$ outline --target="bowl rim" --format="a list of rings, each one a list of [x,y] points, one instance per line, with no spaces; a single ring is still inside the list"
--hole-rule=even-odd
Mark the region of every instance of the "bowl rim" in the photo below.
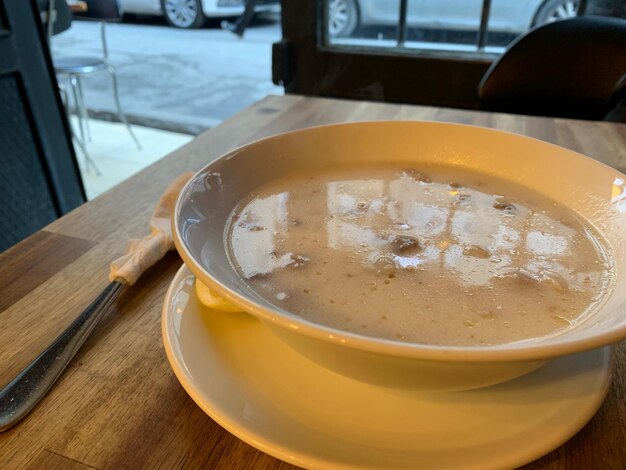
[[[177,222],[186,194],[197,179],[209,171],[216,162],[229,159],[250,148],[272,139],[328,128],[370,125],[431,125],[468,128],[496,134],[507,134],[516,138],[531,140],[572,154],[572,158],[583,159],[621,176],[626,180],[626,176],[611,166],[575,151],[543,140],[509,131],[474,125],[426,120],[366,120],[319,125],[296,129],[259,138],[231,150],[210,161],[194,174],[181,190],[177,198],[171,221],[174,245],[184,262],[197,278],[220,296],[261,320],[273,325],[322,341],[371,353],[403,358],[432,361],[459,362],[510,362],[543,360],[593,349],[618,342],[626,337],[626,323],[582,338],[544,343],[537,343],[530,339],[490,346],[452,346],[405,342],[356,334],[311,322],[295,315],[264,307],[252,300],[236,293],[206,271],[194,258],[184,242]],[[553,338],[561,337],[558,333]]]

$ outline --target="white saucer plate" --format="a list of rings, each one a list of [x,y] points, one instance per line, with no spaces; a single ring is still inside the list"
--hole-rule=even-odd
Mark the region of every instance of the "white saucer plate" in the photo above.
[[[183,265],[173,280],[164,302],[162,322],[164,344],[169,361],[178,379],[195,402],[213,419],[232,434],[258,449],[280,459],[305,468],[448,469],[480,469],[517,467],[542,456],[565,442],[586,424],[600,406],[609,388],[613,363],[613,350],[608,347],[557,359],[532,373],[504,384],[467,392],[429,394],[380,388],[358,382],[323,368],[281,342],[258,320],[246,314],[228,314],[210,310],[200,304],[195,295],[193,274]]]

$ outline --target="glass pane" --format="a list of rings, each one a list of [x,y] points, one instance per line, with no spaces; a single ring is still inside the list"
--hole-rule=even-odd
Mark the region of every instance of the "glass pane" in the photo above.
[[[269,94],[282,94],[283,90],[271,82],[271,45],[281,39],[280,4],[278,0],[258,0],[254,6],[255,15],[251,18],[244,16],[243,0],[202,0],[205,10],[192,9],[181,17],[161,11],[159,0],[123,0],[124,16],[122,20],[109,23],[104,30],[108,49],[107,63],[115,68],[118,89],[115,93],[111,77],[101,68],[93,68],[81,73],[81,84],[70,78],[71,67],[85,57],[103,62],[103,53],[99,23],[75,16],[67,30],[51,37],[51,54],[59,72],[58,79],[66,103],[88,196],[92,198],[191,140],[196,135],[214,126]],[[140,143],[141,149],[123,123],[123,117],[127,118]],[[82,156],[94,155],[95,165]],[[124,115],[118,112],[117,97]],[[56,0],[56,5],[61,5],[66,0]],[[182,24],[191,19],[193,24]],[[98,167],[100,174],[93,170]]]
[[[492,0],[488,28],[487,45],[503,50],[513,39],[539,24],[577,16],[580,0]]]
[[[477,54],[478,50],[477,45],[483,5],[483,0],[407,0],[406,28],[401,38],[400,15],[401,0],[326,0],[325,7],[327,33],[325,42],[329,45],[375,48],[393,48],[407,52],[442,52],[446,54],[459,52]]]
[[[406,47],[419,49],[453,51],[475,51],[476,47],[483,0],[409,0],[407,7],[407,26]]]
[[[399,16],[400,0],[326,0],[326,6],[328,43],[342,45],[380,47],[395,47],[397,43]]]

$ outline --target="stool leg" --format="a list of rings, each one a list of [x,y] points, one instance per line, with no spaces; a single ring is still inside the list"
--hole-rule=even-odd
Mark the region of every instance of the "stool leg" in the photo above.
[[[87,151],[84,142],[79,139],[76,135],[74,128],[70,119],[69,101],[66,89],[63,85],[59,84],[59,89],[65,109],[73,141],[78,145],[82,152],[85,160],[85,168],[88,172],[90,165],[97,177],[101,175],[101,174],[97,166]]]
[[[89,166],[93,170],[96,176],[101,176],[101,173],[94,161],[90,156],[83,142],[78,138],[76,136],[72,130],[73,139],[81,150],[85,158],[86,170],[89,171]]]
[[[118,114],[119,119],[124,123],[129,133],[137,145],[138,149],[142,148],[140,143],[127,120],[127,119],[122,110],[120,102],[117,82],[117,78],[113,67],[109,65],[107,68],[107,71],[110,75],[112,79],[113,85],[114,96]]]
[[[78,95],[80,99],[80,111],[85,127],[88,141],[92,140],[90,129],[88,112],[87,109],[82,87],[82,82],[81,78],[78,74],[76,77]]]
[[[83,118],[82,120],[81,104],[78,92],[78,79],[76,75],[70,74],[69,76],[72,93],[76,110],[76,115],[78,119],[79,123],[79,131],[81,140],[84,144],[86,142],[85,137],[85,132]]]

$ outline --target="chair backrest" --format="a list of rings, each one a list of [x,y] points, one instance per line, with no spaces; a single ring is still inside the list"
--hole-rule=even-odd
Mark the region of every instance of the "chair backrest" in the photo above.
[[[68,6],[65,0],[37,0],[36,4],[39,11],[41,20],[46,31],[46,35],[48,39],[52,36],[60,33],[70,28],[72,19],[72,15]],[[52,16],[52,21],[49,20]]]
[[[602,119],[623,97],[626,87],[626,20],[613,18],[592,16],[574,18],[541,25],[532,29],[512,43],[501,57],[488,69],[479,85],[479,98],[484,109],[507,112],[589,119]]]

